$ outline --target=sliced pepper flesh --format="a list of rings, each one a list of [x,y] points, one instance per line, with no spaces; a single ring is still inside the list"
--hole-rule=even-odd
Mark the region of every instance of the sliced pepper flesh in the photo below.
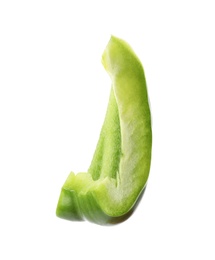
[[[88,220],[97,224],[103,225],[119,223],[125,220],[131,215],[138,203],[145,189],[150,171],[152,140],[151,117],[144,71],[140,61],[129,45],[124,40],[111,36],[102,56],[102,62],[104,67],[110,76],[112,83],[107,111],[98,142],[91,164],[87,172],[82,172],[75,175],[72,171],[62,187],[56,211],[58,217],[74,221]]]

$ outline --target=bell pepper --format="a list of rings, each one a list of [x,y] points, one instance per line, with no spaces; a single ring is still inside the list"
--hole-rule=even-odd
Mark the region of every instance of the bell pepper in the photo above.
[[[127,219],[132,213],[138,204],[146,187],[150,169],[152,141],[151,118],[145,77],[143,68],[140,61],[132,49],[124,40],[111,36],[102,56],[102,62],[104,67],[110,76],[112,83],[107,111],[98,142],[91,164],[87,172],[83,172],[76,174],[71,172],[62,187],[56,211],[58,217],[74,221],[78,221],[87,220],[102,225],[114,224],[119,223]]]

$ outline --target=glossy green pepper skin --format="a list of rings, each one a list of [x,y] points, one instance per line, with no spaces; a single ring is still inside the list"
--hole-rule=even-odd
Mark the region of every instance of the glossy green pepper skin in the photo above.
[[[150,169],[152,141],[151,118],[146,83],[143,68],[139,60],[129,45],[124,41],[116,37],[112,36],[102,56],[102,62],[104,67],[111,77],[112,84],[108,107],[98,143],[91,164],[87,173],[70,174],[67,179],[62,188],[56,211],[57,216],[69,220],[80,221],[86,219],[97,224],[103,225],[119,223],[123,221],[129,217],[137,205],[145,189]]]

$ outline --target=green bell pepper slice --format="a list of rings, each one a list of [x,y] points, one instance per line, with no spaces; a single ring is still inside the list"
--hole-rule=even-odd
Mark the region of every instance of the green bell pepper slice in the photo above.
[[[104,67],[110,76],[112,83],[107,111],[98,142],[91,164],[87,172],[83,172],[75,174],[71,172],[63,186],[60,195],[56,211],[58,217],[74,221],[88,220],[97,224],[104,225],[119,223],[127,219],[132,213],[138,204],[146,187],[150,169],[152,141],[151,117],[144,71],[140,61],[129,45],[124,40],[111,36],[102,56],[102,62]]]

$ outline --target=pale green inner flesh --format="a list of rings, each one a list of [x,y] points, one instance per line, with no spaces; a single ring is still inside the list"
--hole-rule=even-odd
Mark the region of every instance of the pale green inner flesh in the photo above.
[[[93,180],[98,180],[99,178],[103,178],[108,177],[116,179],[119,169],[119,164],[121,153],[121,138],[120,125],[118,109],[116,101],[113,90],[113,88],[111,88],[109,103],[104,122],[100,135],[100,136],[95,153],[88,171],[92,176]]]
[[[64,184],[63,188],[67,190],[72,190],[76,191],[77,195],[85,196],[88,191],[92,191],[99,187],[104,193],[106,188],[101,185],[103,181],[106,186],[113,187],[119,194],[119,189],[118,185],[119,181],[119,166],[121,154],[121,133],[119,115],[118,108],[115,97],[113,87],[111,88],[108,106],[104,122],[101,130],[100,135],[94,155],[90,166],[87,173],[83,172],[77,174],[71,173]],[[104,198],[108,205],[109,198]],[[112,195],[115,193],[114,191]]]

